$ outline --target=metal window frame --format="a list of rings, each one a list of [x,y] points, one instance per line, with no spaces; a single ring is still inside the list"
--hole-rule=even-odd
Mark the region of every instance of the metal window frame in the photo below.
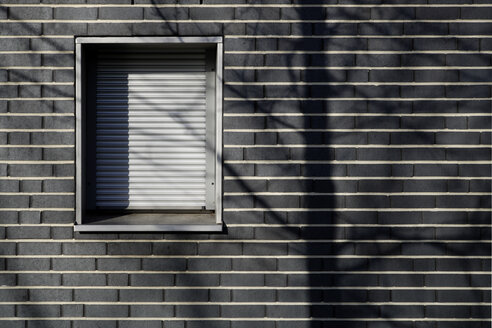
[[[223,99],[223,37],[80,37],[75,40],[76,59],[75,67],[76,96],[75,100],[76,124],[76,168],[75,172],[76,192],[76,199],[75,206],[76,220],[75,231],[222,231],[222,133]],[[84,224],[85,194],[85,176],[83,168],[85,156],[84,151],[85,134],[86,126],[92,124],[85,121],[86,90],[85,86],[86,82],[84,62],[84,45],[96,45],[98,44],[139,44],[144,45],[148,44],[197,45],[216,45],[215,68],[215,77],[212,91],[207,85],[207,99],[213,100],[214,104],[208,105],[206,113],[207,121],[207,139],[215,136],[215,149],[207,159],[207,163],[214,161],[214,166],[207,164],[207,172],[215,168],[215,177],[207,182],[207,207],[215,212],[215,225],[195,223],[187,224],[166,224],[164,215],[162,224],[127,224],[93,224]],[[209,129],[209,125],[213,125],[213,129]],[[186,213],[181,214],[185,217]]]

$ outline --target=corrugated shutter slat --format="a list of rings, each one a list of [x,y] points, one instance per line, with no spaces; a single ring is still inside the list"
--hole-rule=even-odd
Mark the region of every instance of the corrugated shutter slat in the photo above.
[[[175,51],[165,51],[157,49],[147,49],[144,51],[112,52],[108,50],[100,51],[97,58],[96,77],[96,206],[100,208],[204,208],[206,204],[206,89],[205,50],[187,49],[186,53]]]

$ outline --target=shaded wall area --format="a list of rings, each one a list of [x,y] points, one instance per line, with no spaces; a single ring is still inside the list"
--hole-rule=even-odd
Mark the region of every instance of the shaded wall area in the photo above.
[[[85,4],[5,1],[0,6],[0,205],[1,256],[0,289],[0,326],[28,328],[37,327],[184,327],[275,327],[397,327],[414,328],[483,327],[490,326],[490,175],[492,5],[468,2],[447,4],[328,1],[153,1],[95,0]],[[224,219],[226,230],[220,234],[74,234],[74,36],[150,36],[224,36],[224,115],[223,119]]]

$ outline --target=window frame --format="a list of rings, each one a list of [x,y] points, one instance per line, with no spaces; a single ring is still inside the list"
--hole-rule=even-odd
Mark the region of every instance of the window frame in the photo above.
[[[223,101],[223,37],[77,37],[75,41],[76,58],[75,67],[75,116],[76,120],[75,129],[75,153],[76,158],[75,167],[76,200],[75,205],[76,223],[74,227],[74,231],[151,231],[206,231],[215,232],[222,231],[222,123]],[[85,155],[86,139],[85,132],[94,122],[86,122],[86,116],[85,112],[87,92],[86,88],[87,78],[85,62],[85,46],[112,45],[171,45],[175,47],[180,45],[187,46],[216,46],[214,91],[215,91],[214,103],[215,108],[206,110],[207,123],[210,115],[215,114],[215,154],[207,155],[207,163],[211,162],[209,157],[215,157],[214,200],[214,220],[211,221],[210,213],[201,215],[195,212],[179,211],[163,211],[157,212],[152,209],[146,210],[141,213],[130,213],[123,211],[113,216],[112,221],[87,223],[86,212],[86,180]],[[211,201],[207,186],[207,208]],[[128,223],[133,219],[138,223]],[[207,127],[207,140],[210,132]],[[207,164],[207,171],[211,166]]]

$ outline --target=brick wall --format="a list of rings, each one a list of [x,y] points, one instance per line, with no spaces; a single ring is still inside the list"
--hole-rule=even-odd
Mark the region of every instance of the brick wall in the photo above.
[[[435,1],[431,0],[356,1],[344,0],[182,0],[79,0],[3,0],[0,6],[0,228],[0,327],[19,328],[145,327],[150,328],[257,327],[280,328],[356,327],[455,328],[490,326],[490,213],[492,3],[478,0]],[[74,234],[74,36],[134,36],[138,35],[225,36],[224,66],[224,219],[227,230],[222,234]]]

